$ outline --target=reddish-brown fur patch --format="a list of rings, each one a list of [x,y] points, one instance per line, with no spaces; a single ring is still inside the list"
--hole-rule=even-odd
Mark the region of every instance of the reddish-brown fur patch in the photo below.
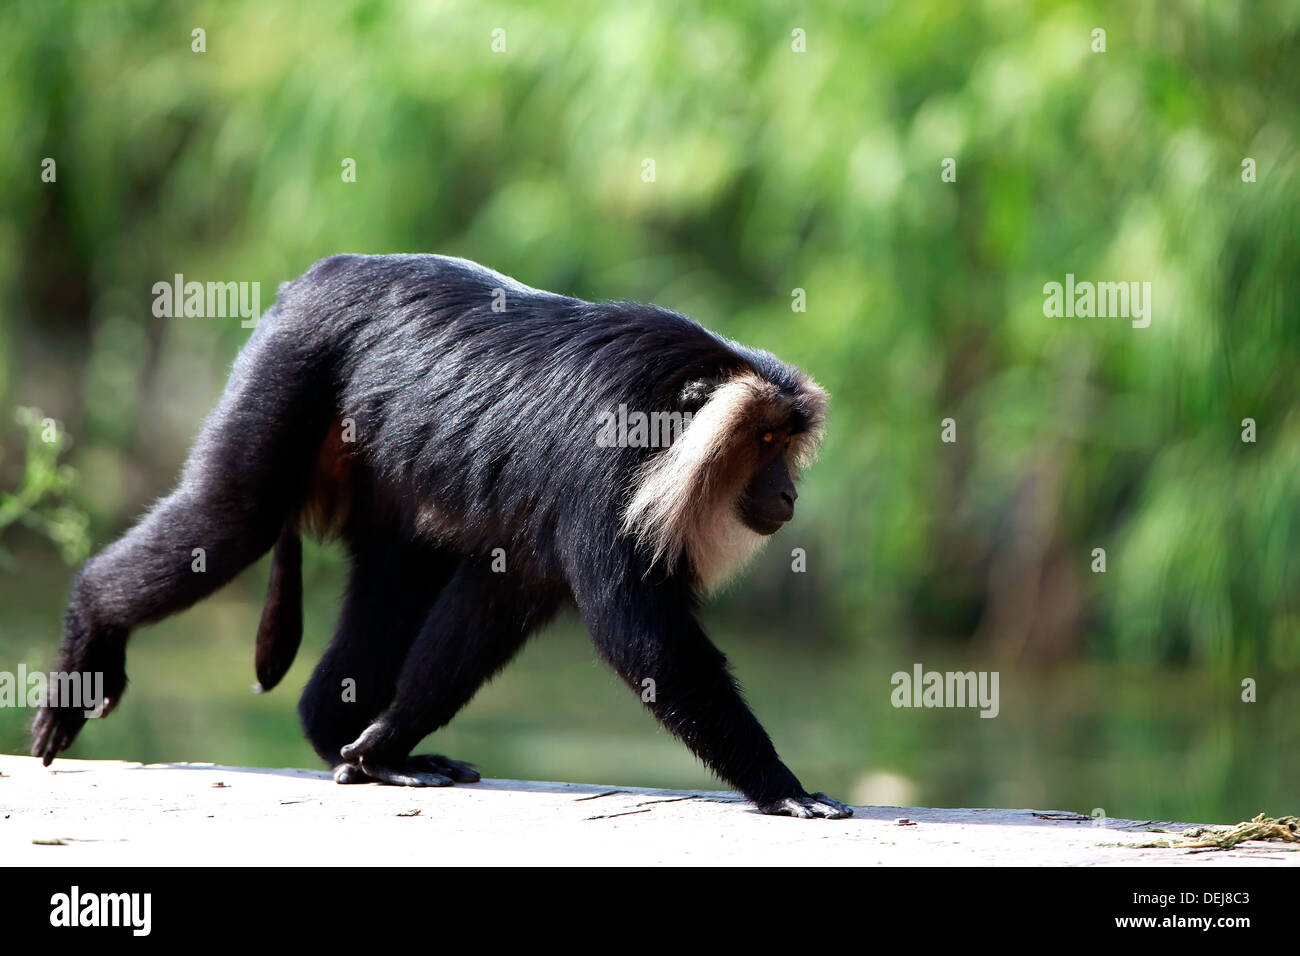
[[[343,440],[343,422],[335,420],[331,425],[318,453],[312,483],[306,500],[298,516],[299,527],[315,536],[325,538],[340,532],[349,515],[351,500],[351,481],[354,464],[352,444]]]

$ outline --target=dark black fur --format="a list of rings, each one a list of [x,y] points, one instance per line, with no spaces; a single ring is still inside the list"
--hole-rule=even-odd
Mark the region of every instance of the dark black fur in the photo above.
[[[76,581],[66,617],[60,669],[104,672],[107,698],[115,705],[125,686],[125,643],[130,630],[182,610],[218,588],[280,541],[258,644],[258,676],[268,688],[285,673],[301,630],[295,530],[300,516],[319,492],[321,455],[342,419],[354,419],[356,443],[344,448],[347,466],[324,521],[336,524],[351,554],[353,569],[336,635],[306,688],[299,708],[307,735],[341,782],[366,779],[426,785],[478,778],[470,767],[445,758],[408,756],[419,740],[444,725],[565,601],[574,601],[601,654],[639,694],[647,678],[656,686],[655,715],[714,770],[767,812],[838,817],[846,812],[839,802],[805,793],[743,701],[721,655],[694,620],[697,595],[684,557],[671,567],[657,565],[619,528],[630,485],[653,448],[595,448],[594,423],[609,409],[691,407],[698,385],[749,368],[782,387],[794,388],[796,372],[770,355],[720,338],[682,315],[636,303],[595,304],[522,287],[469,263],[439,256],[337,256],[320,261],[304,276],[287,284],[240,354],[220,404],[207,420],[176,489],[138,525],[87,563]],[[78,710],[51,707],[41,712],[34,729],[34,752],[48,762],[71,742],[85,720]],[[206,572],[190,570],[195,547],[206,551]],[[494,548],[505,549],[506,572],[491,569]],[[504,286],[506,310],[493,312],[493,290]],[[355,681],[356,702],[343,701],[347,680]]]

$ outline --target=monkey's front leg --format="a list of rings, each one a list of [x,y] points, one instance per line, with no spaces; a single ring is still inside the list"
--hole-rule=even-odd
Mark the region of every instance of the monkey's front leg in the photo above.
[[[509,661],[535,627],[553,613],[558,600],[554,594],[525,594],[508,575],[494,573],[485,564],[467,563],[459,567],[439,595],[403,662],[392,704],[356,740],[341,749],[345,764],[336,770],[335,779],[341,783],[360,782],[358,774],[392,784],[411,786],[440,786],[479,780],[478,772],[472,766],[437,755],[408,756],[421,739],[448,723],[487,679]]]
[[[667,728],[678,737],[720,777],[739,789],[762,813],[805,818],[844,818],[852,815],[852,808],[822,793],[809,794],[779,758],[768,735],[746,705],[720,651],[707,638],[684,603],[658,588],[638,583],[619,599],[597,610],[583,610],[599,650]]]

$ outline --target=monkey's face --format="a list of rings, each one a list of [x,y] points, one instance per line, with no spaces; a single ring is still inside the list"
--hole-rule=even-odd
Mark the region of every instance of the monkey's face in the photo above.
[[[689,380],[677,395],[678,408],[691,416],[684,432],[665,449],[651,455],[636,477],[624,515],[624,530],[647,544],[655,562],[664,557],[671,563],[685,551],[698,581],[706,592],[717,588],[744,565],[763,542],[793,516],[797,495],[793,479],[816,455],[825,419],[826,393],[809,378],[777,367],[782,384],[749,367]]]
[[[795,502],[798,496],[787,463],[786,456],[791,440],[790,428],[764,430],[758,437],[758,460],[751,477],[738,503],[739,514],[744,524],[751,530],[761,535],[771,535],[793,517]]]

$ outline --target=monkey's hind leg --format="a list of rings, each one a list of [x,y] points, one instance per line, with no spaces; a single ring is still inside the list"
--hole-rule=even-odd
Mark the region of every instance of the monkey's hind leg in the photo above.
[[[54,696],[43,705],[32,728],[32,753],[47,765],[69,746],[94,710],[110,713],[126,688],[125,649],[130,631],[183,610],[224,585],[271,547],[285,522],[305,494],[317,448],[328,424],[329,405],[307,361],[272,328],[274,321],[267,318],[241,354],[219,406],[210,415],[190,455],[178,487],[130,531],[88,561],[76,579],[65,618],[57,672],[83,682],[102,680],[102,692],[88,707]]]
[[[533,631],[551,617],[560,603],[559,595],[525,592],[505,574],[496,574],[480,563],[462,563],[431,609],[402,666],[391,706],[341,751],[345,759],[359,767],[368,777],[392,784],[408,786],[446,786],[456,782],[476,782],[479,774],[472,766],[437,755],[409,756],[411,749],[426,736],[445,725],[467,703],[482,684],[510,660]]]

